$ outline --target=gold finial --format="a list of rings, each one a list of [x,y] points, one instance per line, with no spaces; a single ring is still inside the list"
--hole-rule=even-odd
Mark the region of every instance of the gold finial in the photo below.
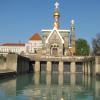
[[[54,28],[55,26],[58,30],[59,26],[59,20],[60,14],[58,10],[59,10],[59,2],[58,4],[57,0],[56,1],[55,5],[54,3],[55,7],[55,10],[53,15],[54,17],[54,21],[55,19],[54,24]]]

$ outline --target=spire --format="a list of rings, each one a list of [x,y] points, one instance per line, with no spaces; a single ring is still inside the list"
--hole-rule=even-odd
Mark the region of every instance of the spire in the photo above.
[[[71,23],[71,31],[75,31],[75,22],[72,18]]]
[[[71,23],[71,45],[73,54],[75,54],[75,22],[72,18]]]
[[[60,15],[59,10],[59,2],[58,4],[57,0],[55,1],[57,2],[53,5],[55,6],[53,17],[54,15],[54,27],[58,29],[59,27],[59,19]]]

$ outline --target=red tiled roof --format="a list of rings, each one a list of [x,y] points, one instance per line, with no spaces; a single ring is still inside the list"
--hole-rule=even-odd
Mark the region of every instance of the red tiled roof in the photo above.
[[[25,46],[25,44],[19,43],[4,43],[6,44],[1,44],[0,46]]]
[[[36,33],[28,40],[42,40],[40,35],[37,33]]]

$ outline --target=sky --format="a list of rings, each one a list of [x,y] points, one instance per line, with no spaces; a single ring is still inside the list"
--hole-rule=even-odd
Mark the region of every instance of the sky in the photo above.
[[[0,0],[0,43],[14,43],[19,42],[26,43],[31,36],[35,33],[40,33],[41,35],[41,29],[53,29],[53,24],[54,20],[53,16],[54,8],[54,4],[56,0]],[[70,29],[71,24],[71,20],[74,19],[75,21],[75,28],[76,38],[83,38],[87,40],[90,45],[91,45],[93,37],[98,33],[100,33],[100,0],[58,0],[58,1],[60,4],[59,8],[60,12],[60,28],[63,29]]]

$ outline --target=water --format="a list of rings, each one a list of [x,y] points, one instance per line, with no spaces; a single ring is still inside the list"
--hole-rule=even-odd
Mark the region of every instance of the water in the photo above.
[[[100,100],[100,81],[90,77],[84,76],[82,74],[78,74],[74,75],[75,74],[69,75],[71,74],[59,74],[55,73],[51,75],[52,74],[46,74],[44,73],[40,74],[36,73],[38,74],[30,74],[16,77],[16,78],[11,79],[11,78],[0,80],[0,100]]]

